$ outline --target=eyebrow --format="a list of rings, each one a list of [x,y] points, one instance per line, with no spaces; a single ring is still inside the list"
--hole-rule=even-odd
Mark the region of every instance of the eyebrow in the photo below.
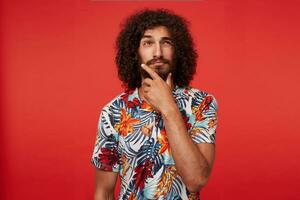
[[[172,41],[173,40],[169,37],[162,37],[162,40],[168,40]],[[148,38],[152,38],[153,37],[149,35],[145,35],[140,39]]]

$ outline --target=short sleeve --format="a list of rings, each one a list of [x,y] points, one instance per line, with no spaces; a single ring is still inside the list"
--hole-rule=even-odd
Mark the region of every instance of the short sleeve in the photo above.
[[[99,119],[95,145],[94,150],[92,156],[91,162],[96,168],[107,171],[118,172],[119,172],[120,165],[119,167],[118,145],[118,134],[114,128],[113,119],[113,115],[110,111],[109,107],[105,106],[101,112]]]
[[[191,109],[192,113],[190,117],[191,125],[192,126],[189,132],[191,136],[194,143],[210,143],[214,144],[218,118],[217,115],[218,109],[218,105],[216,99],[213,95],[206,94],[200,93],[192,102],[192,107]]]

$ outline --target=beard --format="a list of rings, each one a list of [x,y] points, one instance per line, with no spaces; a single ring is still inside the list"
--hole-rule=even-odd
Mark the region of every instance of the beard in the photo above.
[[[164,71],[160,68],[157,68],[153,70],[165,81],[167,80],[168,74],[172,71],[170,70]],[[144,78],[148,78],[152,79],[152,78],[147,71],[146,71],[142,68],[140,68],[140,72],[143,78],[146,79]]]
[[[158,59],[161,60],[163,63],[164,64],[160,66],[156,66],[155,69],[151,68],[165,81],[166,81],[169,73],[173,71],[173,67],[170,61],[165,59]],[[139,67],[140,70],[141,75],[145,80],[145,78],[149,78],[152,79],[152,77],[147,73],[149,72],[145,71],[142,67]],[[148,67],[149,66],[156,60],[154,59],[150,60],[145,63]],[[141,60],[140,62],[139,60],[139,66],[142,64]],[[166,66],[163,65],[169,65],[169,66],[166,70]]]

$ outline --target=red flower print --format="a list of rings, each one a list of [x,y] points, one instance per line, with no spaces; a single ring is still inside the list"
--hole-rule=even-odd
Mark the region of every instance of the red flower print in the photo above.
[[[143,164],[136,167],[135,170],[135,174],[133,178],[135,179],[137,188],[144,189],[145,183],[147,178],[150,177],[152,178],[153,176],[152,172],[151,174],[153,164],[148,158]]]
[[[131,95],[132,95],[134,91],[135,90],[132,90],[128,91],[121,96],[121,98],[125,103],[127,107],[132,108],[136,106],[139,106],[140,104],[140,102],[136,96],[132,101],[129,101],[128,99],[130,94]]]
[[[118,160],[118,156],[116,148],[114,148],[111,150],[107,148],[101,148],[101,153],[99,155],[100,162],[102,165],[101,164],[101,169],[104,170],[112,171],[112,167],[116,164]]]
[[[188,131],[192,126],[190,122],[189,124],[189,117],[185,116],[187,115],[182,115],[184,121],[186,125]]]

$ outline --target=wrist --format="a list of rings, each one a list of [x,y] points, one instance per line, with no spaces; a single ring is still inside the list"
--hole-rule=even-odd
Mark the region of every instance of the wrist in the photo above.
[[[174,117],[174,115],[176,115],[179,111],[179,110],[176,103],[174,102],[172,103],[167,106],[162,110],[161,111],[162,116],[167,119],[170,118]]]

